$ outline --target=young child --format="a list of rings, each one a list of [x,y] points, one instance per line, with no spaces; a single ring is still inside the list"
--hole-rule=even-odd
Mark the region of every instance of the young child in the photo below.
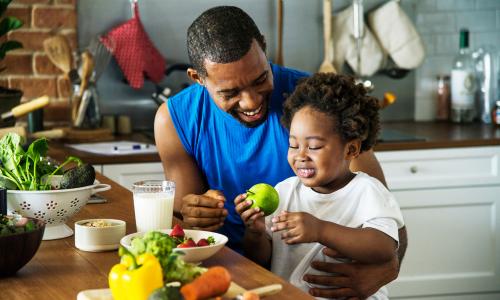
[[[378,104],[376,99],[367,95],[363,87],[356,85],[351,77],[332,74],[316,74],[301,82],[293,93],[285,102],[282,122],[290,131],[288,161],[296,175],[275,185],[281,200],[275,213],[265,218],[258,208],[248,209],[252,201],[245,201],[245,193],[235,198],[236,210],[246,225],[244,240],[245,254],[262,265],[271,265],[271,270],[307,292],[311,286],[301,278],[306,274],[322,274],[309,266],[312,261],[335,261],[321,252],[324,247],[332,248],[343,256],[362,263],[380,263],[392,259],[398,246],[398,229],[404,225],[398,203],[380,181],[364,173],[349,171],[350,161],[362,152],[373,148],[379,129]],[[369,299],[388,299],[385,287]]]

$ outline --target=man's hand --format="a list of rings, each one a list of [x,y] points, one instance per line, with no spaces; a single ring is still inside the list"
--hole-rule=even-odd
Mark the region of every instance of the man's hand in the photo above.
[[[198,229],[209,231],[215,231],[223,225],[224,220],[228,213],[224,206],[225,198],[221,192],[216,190],[209,190],[202,195],[189,194],[183,197],[181,211],[183,218],[184,225],[189,228]]]
[[[338,273],[334,276],[326,275],[316,275],[306,274],[303,279],[310,283],[331,286],[336,288],[312,288],[309,290],[310,294],[316,297],[335,298],[360,299],[364,299],[372,295],[376,292],[383,286],[396,279],[399,272],[399,261],[395,252],[394,258],[390,261],[385,263],[379,264],[341,263],[328,263],[315,261],[311,263],[312,267],[318,270],[330,273]],[[323,253],[333,258],[337,258],[338,254],[332,249],[324,248]]]
[[[302,212],[291,212],[283,211],[272,219],[273,225],[271,229],[274,232],[281,232],[281,237],[284,242],[288,244],[319,242],[319,230],[315,230],[321,227],[321,220],[318,219],[310,214]]]

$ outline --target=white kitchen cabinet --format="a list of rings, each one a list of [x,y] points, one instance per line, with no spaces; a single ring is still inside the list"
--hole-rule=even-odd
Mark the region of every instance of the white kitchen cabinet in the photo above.
[[[396,196],[403,212],[408,233],[408,247],[398,279],[389,285],[391,299],[424,299],[428,300],[475,299],[500,299],[500,146],[401,151],[389,151],[375,153],[384,171],[389,188]]]
[[[164,176],[162,164],[159,162],[154,162],[152,163],[141,163],[119,164],[106,164],[102,165],[102,174],[123,186],[131,191],[133,183],[138,181],[145,180],[162,180],[165,178]]]

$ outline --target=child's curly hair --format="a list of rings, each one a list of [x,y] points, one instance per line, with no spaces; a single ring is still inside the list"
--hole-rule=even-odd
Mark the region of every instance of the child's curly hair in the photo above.
[[[295,113],[304,107],[309,106],[332,117],[334,131],[338,133],[343,141],[346,142],[359,138],[361,142],[360,152],[371,149],[376,142],[376,139],[380,129],[379,114],[378,115],[379,105],[377,99],[366,94],[365,88],[360,84],[356,85],[353,78],[349,76],[330,73],[317,73],[312,76],[301,80],[292,94],[288,97],[284,103],[284,112],[281,121],[286,128],[290,129],[292,119]]]

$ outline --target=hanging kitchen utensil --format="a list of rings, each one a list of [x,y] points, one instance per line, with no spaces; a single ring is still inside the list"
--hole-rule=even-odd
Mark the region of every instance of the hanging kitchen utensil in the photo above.
[[[276,63],[279,65],[283,66],[284,63],[283,58],[283,6],[283,0],[277,0],[277,4],[278,10],[277,8],[278,20],[278,44],[276,56]]]
[[[324,59],[318,71],[319,72],[326,73],[328,72],[337,73],[337,72],[333,64],[333,55],[334,48],[332,42],[332,31],[331,27],[332,15],[332,0],[323,0],[323,23],[324,45]]]
[[[361,78],[362,70],[362,64],[361,60],[362,54],[363,40],[365,33],[365,27],[363,17],[363,10],[364,12],[363,4],[363,0],[353,0],[353,33],[356,43],[356,68],[355,72],[360,76],[356,80],[357,83],[362,83],[366,90],[370,92],[374,90],[374,84],[369,80],[364,80]]]
[[[51,37],[44,40],[43,45],[45,51],[50,61],[59,69],[63,72],[66,77],[70,79],[73,84],[80,80],[76,70],[73,67],[73,62],[72,51],[69,45],[69,43],[66,37],[62,35],[56,35]]]
[[[115,47],[113,40],[108,39],[106,47],[101,41],[102,37],[98,36],[92,39],[88,47],[88,49],[92,55],[94,59],[95,68],[90,80],[94,82],[98,82],[97,81],[107,67],[111,58],[111,53],[114,51]]]
[[[115,48],[113,54],[118,64],[122,70],[130,86],[137,89],[142,87],[144,83],[144,74],[146,74],[151,81],[158,83],[163,78],[165,67],[165,60],[161,54],[154,46],[146,32],[140,20],[138,4],[137,0],[132,0],[131,5],[132,5],[133,15],[130,20],[114,28],[104,36],[101,40],[109,49],[113,44]]]

